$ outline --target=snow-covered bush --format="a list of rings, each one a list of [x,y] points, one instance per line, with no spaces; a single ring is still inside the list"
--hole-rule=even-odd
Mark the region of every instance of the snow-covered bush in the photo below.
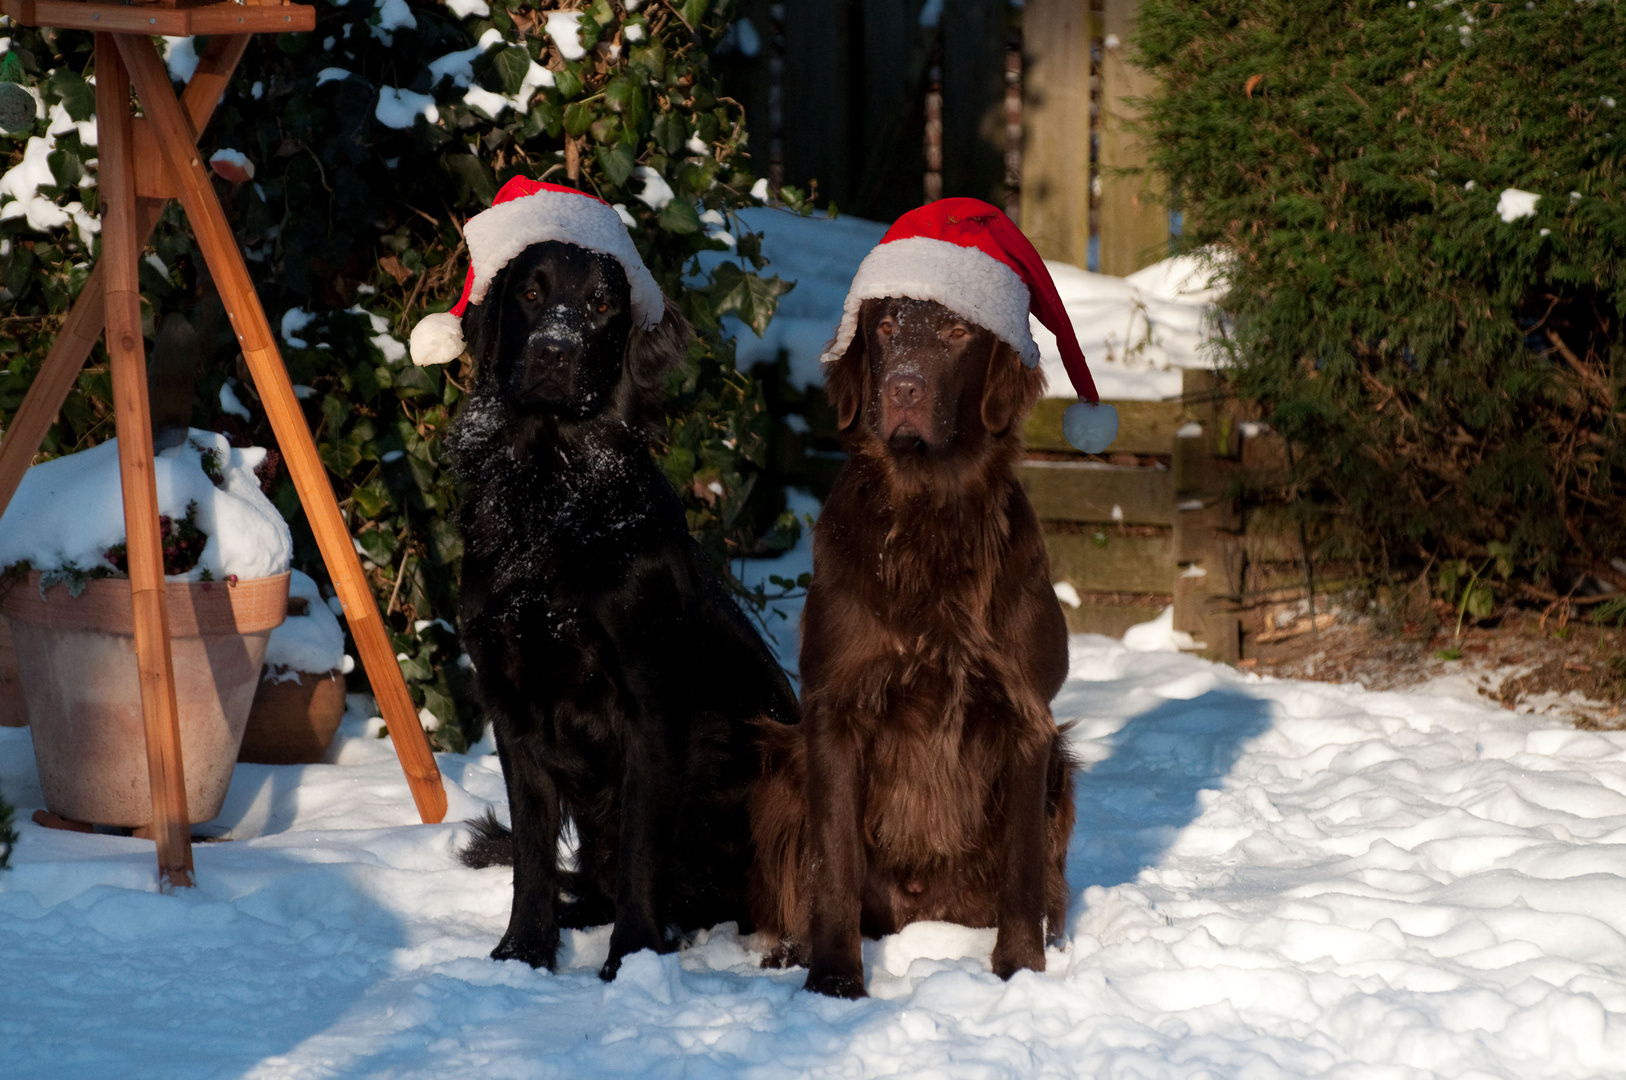
[[[201,581],[269,577],[288,570],[292,547],[288,525],[263,493],[257,472],[268,452],[258,447],[235,448],[219,433],[193,429],[182,443],[159,452],[153,465],[163,532],[166,575],[175,580]],[[30,468],[0,521],[0,573],[13,573],[22,566],[43,572],[45,585],[64,580],[76,594],[87,579],[128,574],[117,438],[87,450],[57,458]]]
[[[455,748],[475,728],[454,638],[430,647],[409,628],[426,619],[453,619],[460,544],[451,514],[458,495],[442,460],[442,439],[469,377],[466,369],[415,368],[405,356],[405,338],[416,320],[455,301],[467,264],[459,228],[513,174],[573,182],[618,206],[647,265],[702,333],[672,384],[662,464],[688,504],[691,529],[722,568],[730,557],[788,546],[796,526],[762,476],[771,425],[759,385],[738,372],[717,320],[732,313],[761,332],[785,284],[760,274],[760,239],[740,228],[732,210],[755,203],[741,108],[721,94],[706,53],[729,23],[732,3],[706,0],[452,0],[318,0],[314,33],[256,36],[202,142],[311,425],[407,668],[414,697],[444,721],[438,740]],[[0,44],[41,106],[35,125],[0,138],[0,427],[17,407],[85,275],[97,244],[91,35],[3,26]],[[272,446],[271,433],[236,356],[235,342],[177,206],[171,204],[140,270],[148,334],[168,311],[185,311],[208,339],[194,423]],[[80,449],[112,435],[109,378],[99,349],[45,443],[48,455]],[[326,579],[290,483],[280,476],[271,497],[294,525],[295,565]],[[190,72],[202,42],[168,41],[166,60],[177,81]],[[724,253],[723,263],[696,273],[693,259],[702,250]]]
[[[1171,176],[1184,209],[1184,243],[1228,249],[1231,377],[1295,446],[1298,492],[1355,550],[1381,567],[1466,557],[1477,566],[1506,544],[1516,569],[1539,577],[1563,561],[1603,568],[1626,551],[1626,236],[1626,16],[1618,4],[1565,0],[1510,4],[1430,0],[1305,4],[1282,0],[1145,0],[1134,39],[1163,88],[1148,104],[1155,162]]]

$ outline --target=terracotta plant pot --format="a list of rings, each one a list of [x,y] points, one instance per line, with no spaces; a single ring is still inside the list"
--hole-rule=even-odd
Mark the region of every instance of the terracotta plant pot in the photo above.
[[[40,594],[38,571],[11,589],[4,599],[4,613],[12,628],[20,673],[32,723],[35,754],[48,810],[66,819],[99,824],[138,827],[150,824],[152,813],[129,581],[121,579],[92,580],[76,599],[61,585]],[[168,583],[167,599],[188,811],[194,825],[217,816],[224,800],[254,695],[270,633],[285,618],[289,574],[236,582]]]
[[[22,690],[16,665],[15,651],[8,622],[0,616],[0,726],[18,727],[27,726],[29,722],[26,701]]]
[[[238,757],[241,762],[268,764],[313,764],[322,760],[337,730],[345,709],[345,682],[338,670],[322,673],[299,672],[297,680],[262,679],[253,702]]]

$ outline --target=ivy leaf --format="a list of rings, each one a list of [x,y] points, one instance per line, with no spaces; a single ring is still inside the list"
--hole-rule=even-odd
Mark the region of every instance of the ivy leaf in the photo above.
[[[502,93],[510,96],[518,93],[529,70],[531,59],[527,50],[522,47],[509,47],[498,51],[492,59],[492,69],[499,79]]]
[[[636,94],[636,84],[627,75],[623,74],[615,77],[608,82],[604,88],[604,97],[608,105],[617,112],[623,112]]]
[[[1494,606],[1494,599],[1491,589],[1483,584],[1478,584],[1468,590],[1466,598],[1466,611],[1477,620],[1486,619],[1491,613]]]
[[[612,147],[601,146],[596,149],[596,157],[599,165],[613,186],[618,187],[625,185],[635,165],[635,159],[631,148],[624,143],[619,143]]]
[[[661,228],[670,233],[677,235],[690,235],[702,229],[697,210],[686,200],[675,198],[664,206],[658,216],[658,222]]]
[[[714,271],[713,300],[715,315],[734,314],[753,329],[757,336],[761,337],[776,310],[778,298],[794,288],[794,283],[784,282],[776,276],[766,279],[756,274],[743,272],[734,262],[723,262]]]
[[[425,396],[439,396],[439,389],[435,375],[429,369],[413,365],[406,365],[394,373],[393,386],[401,397],[409,399]]]
[[[692,28],[697,28],[709,5],[710,0],[685,0],[681,5],[681,14],[683,19]]]
[[[78,184],[83,175],[83,165],[78,155],[69,151],[58,149],[47,155],[47,164],[58,188],[68,188]]]
[[[670,156],[676,156],[683,148],[687,138],[687,127],[682,118],[674,112],[663,113],[656,118],[652,127],[651,136],[660,148]]]
[[[455,186],[454,203],[475,203],[483,207],[488,206],[495,197],[497,189],[495,179],[487,165],[472,153],[447,154],[440,158],[441,166]]]
[[[583,83],[576,65],[567,63],[562,71],[555,72],[555,88],[561,100],[569,101],[579,96],[583,88]]]
[[[353,497],[357,507],[366,518],[377,518],[390,504],[388,490],[376,479],[353,490]]]
[[[52,74],[47,84],[51,92],[56,95],[71,118],[78,123],[87,120],[94,116],[95,106],[94,88],[76,72],[66,67],[59,67]]]
[[[565,106],[563,113],[563,127],[566,134],[572,137],[580,137],[593,125],[595,118],[593,111],[587,104],[580,102],[573,102]]]

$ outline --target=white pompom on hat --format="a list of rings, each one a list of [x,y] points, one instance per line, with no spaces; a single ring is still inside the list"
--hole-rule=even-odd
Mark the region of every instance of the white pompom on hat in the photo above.
[[[409,347],[415,365],[449,363],[466,351],[461,319],[468,306],[481,303],[497,274],[513,258],[533,244],[548,241],[566,242],[611,256],[621,263],[629,283],[634,324],[642,329],[655,326],[664,315],[664,300],[660,288],[640,257],[619,215],[611,206],[595,196],[572,188],[516,177],[508,181],[498,193],[491,208],[467,220],[463,230],[471,261],[460,300],[448,311],[427,316],[414,326]]]
[[[1097,453],[1108,447],[1118,433],[1116,408],[1101,402],[1075,332],[1043,260],[1019,228],[999,208],[977,199],[960,197],[938,200],[902,215],[860,265],[847,296],[836,337],[820,360],[830,363],[843,355],[857,332],[860,307],[865,299],[904,297],[935,301],[987,330],[1012,347],[1029,368],[1037,366],[1041,354],[1030,332],[1029,313],[1056,335],[1064,366],[1081,400],[1064,412],[1063,431],[1069,442],[1086,452]]]

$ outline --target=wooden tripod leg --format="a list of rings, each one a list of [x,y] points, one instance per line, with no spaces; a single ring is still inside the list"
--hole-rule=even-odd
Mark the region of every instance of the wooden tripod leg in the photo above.
[[[117,41],[201,249],[221,295],[255,384],[338,594],[423,822],[441,821],[448,807],[440,775],[397,664],[387,633],[321,461],[233,235],[195,147],[196,137],[171,91],[166,72],[150,39],[134,35],[117,35]]]
[[[91,272],[22,403],[0,441],[0,514],[4,513],[23,476],[73,386],[103,327],[105,307],[104,271],[99,263]],[[251,35],[231,35],[212,38],[186,88],[182,102],[195,130],[200,131],[207,123],[239,61]],[[143,246],[158,220],[168,200],[137,199],[137,246]]]
[[[129,82],[111,35],[96,34],[97,108],[99,123],[100,189],[103,206],[103,260],[106,288],[107,344],[111,362],[136,649],[138,663],[161,887],[191,886],[193,868],[176,699],[173,677],[137,274],[140,245],[137,230]]]

